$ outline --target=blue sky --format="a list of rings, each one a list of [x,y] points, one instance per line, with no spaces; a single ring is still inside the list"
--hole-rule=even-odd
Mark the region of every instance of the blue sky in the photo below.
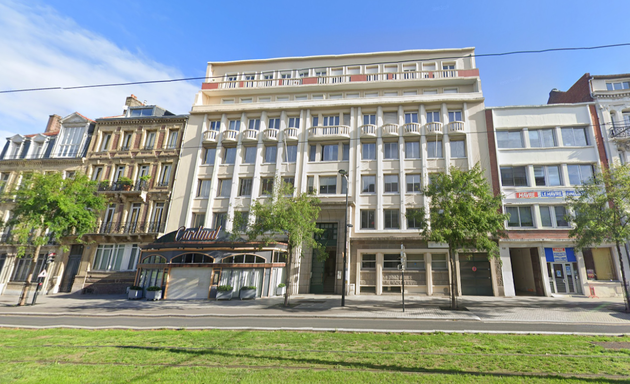
[[[0,50],[4,56],[0,63],[0,90],[203,76],[207,62],[258,58],[416,49],[475,47],[478,54],[560,47],[590,46],[630,42],[630,33],[624,18],[630,9],[629,1],[483,1],[367,1],[359,2],[322,0],[315,2],[276,1],[134,1],[110,0],[106,2],[77,0],[21,1],[0,0]],[[593,51],[562,52],[477,59],[487,106],[527,104],[545,104],[551,88],[566,90],[583,74],[630,73],[630,46]],[[201,82],[81,90],[0,94],[0,136],[43,131],[49,114],[67,115],[76,111],[92,118],[120,114],[126,96],[134,92],[141,100],[160,105],[177,113],[187,113]]]

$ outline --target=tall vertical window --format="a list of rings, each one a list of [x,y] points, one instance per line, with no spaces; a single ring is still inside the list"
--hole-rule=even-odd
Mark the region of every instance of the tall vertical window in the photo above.
[[[536,130],[530,130],[528,131],[530,142],[530,147],[538,148],[541,147],[553,147],[557,146],[555,138],[554,131],[553,129],[540,129]]]
[[[335,145],[323,145],[322,148],[322,161],[338,161],[338,144],[333,144]]]
[[[361,229],[375,229],[375,211],[373,210],[361,210]]]
[[[103,171],[103,167],[101,166],[97,166],[99,167],[94,167],[91,179],[93,181],[100,181],[101,176]]]
[[[206,198],[208,198],[210,194],[211,180],[209,179],[200,179],[198,183],[198,186],[197,197]]]
[[[312,126],[315,127],[319,125],[318,122],[319,124],[319,118],[317,116],[313,116],[312,119]]]
[[[376,144],[374,143],[363,143],[362,146],[362,160],[375,160],[376,158]]]
[[[224,164],[233,164],[235,163],[236,155],[236,148],[232,147],[228,147],[224,149]]]
[[[149,232],[161,232],[160,227],[164,220],[164,214],[165,202],[155,202],[153,210],[151,215],[151,219],[149,225]]]
[[[163,163],[159,182],[159,186],[164,187],[164,186],[168,186],[170,182],[170,178],[172,166],[172,164],[168,163],[170,164],[164,164]]]
[[[410,159],[419,159],[420,157],[420,143],[416,141],[407,141],[409,142],[405,142],[405,158]]]
[[[145,142],[145,147],[144,145],[145,150],[151,150],[153,149],[155,145],[155,141],[156,133],[155,131],[149,131],[151,132],[147,132]]]
[[[138,244],[132,244],[131,251],[127,268],[127,270],[134,270],[136,269],[139,253],[139,249]]]
[[[265,162],[268,163],[274,163],[276,162],[277,154],[277,146],[273,145],[271,146],[266,146],[265,149]]]
[[[588,181],[593,175],[593,165],[568,165],[567,168],[569,176],[569,181],[571,185],[581,185]]]
[[[376,191],[376,177],[373,175],[363,175],[362,178],[362,193],[375,193]]]
[[[220,188],[218,189],[219,193],[219,197],[227,197],[229,198],[231,193],[232,179],[222,179],[218,181],[220,182]]]
[[[209,165],[214,165],[215,161],[216,153],[216,148],[208,148],[207,150],[206,148],[204,159],[204,164]]]
[[[280,119],[278,118],[270,118],[268,124],[268,128],[273,129],[280,129]]]
[[[109,147],[109,143],[111,138],[111,134],[107,133],[108,134],[103,134],[100,150],[101,152],[106,151],[107,151]]]
[[[460,111],[448,111],[449,122],[463,121],[462,116],[462,112]]]
[[[343,150],[342,155],[342,161],[348,161],[349,159],[349,151],[350,145],[345,143],[341,145]]]
[[[508,223],[508,227],[533,227],[532,210],[532,206],[519,206],[517,207],[506,207],[506,211],[509,215]]]
[[[307,176],[307,193],[313,193],[315,192],[314,187],[314,176]]]
[[[0,193],[4,192],[8,183],[10,173],[6,172],[2,172],[4,173],[0,173]],[[101,169],[102,171],[102,166]]]
[[[83,139],[85,128],[79,127],[74,128],[63,128],[58,139],[58,146],[57,157],[72,157],[76,156],[79,152],[79,147]]]
[[[407,228],[410,229],[417,229],[421,227],[421,222],[422,218],[421,215],[421,211],[418,209],[407,209],[406,212],[407,224]]]
[[[450,143],[451,157],[456,158],[466,158],[465,141],[463,140],[452,140],[454,141],[450,141]]]
[[[443,156],[443,147],[442,142],[443,141],[440,140],[436,141],[427,141],[427,154],[428,158],[442,158]]]
[[[257,148],[255,147],[245,147],[245,154],[244,163],[247,164],[252,164],[256,162],[256,158]]]
[[[116,172],[114,178],[114,182],[117,182],[120,178],[124,176],[125,166],[118,166],[116,170]]]
[[[250,178],[242,178],[240,179],[239,192],[239,196],[251,196],[252,190],[252,179]]]
[[[521,166],[522,167],[513,167],[508,166],[500,168],[501,178],[501,186],[528,186],[527,178],[526,173],[526,168]]]
[[[260,119],[249,119],[248,125],[248,129],[253,130],[260,130]]]
[[[298,117],[291,117],[290,119],[289,117],[289,122],[288,127],[291,128],[299,128],[300,120],[300,118]]]
[[[166,149],[174,149],[177,147],[177,143],[179,131],[177,130],[170,130],[169,133]]]
[[[203,227],[205,222],[205,213],[193,213],[192,218],[192,222],[191,226],[192,228],[196,228]]]
[[[387,209],[383,211],[384,217],[384,228],[387,229],[398,229],[400,228],[399,217],[399,210],[387,210]]]
[[[309,148],[309,161],[311,162],[315,162],[316,160],[317,146],[315,145],[310,145]]]
[[[398,175],[384,175],[384,192],[389,193],[396,193],[399,191],[398,186]]]
[[[589,145],[589,143],[586,129],[582,127],[578,128],[562,128],[561,130],[563,142],[563,146],[585,146]]]
[[[214,229],[217,229],[221,227],[225,227],[225,225],[227,221],[227,212],[219,212],[214,214]]]
[[[421,176],[418,174],[407,174],[406,177],[406,190],[408,193],[412,193],[421,192]]]
[[[124,136],[122,143],[121,150],[125,151],[130,149],[131,148],[132,140],[133,133],[129,132],[127,133],[125,133]]]
[[[399,158],[398,149],[398,143],[383,143],[384,153],[384,159],[397,159]]]
[[[274,185],[274,179],[272,178],[262,178],[261,181],[262,195],[270,195],[273,193]]]
[[[286,156],[285,158],[286,162],[291,163],[295,163],[297,158],[297,145],[288,145],[286,148]]]

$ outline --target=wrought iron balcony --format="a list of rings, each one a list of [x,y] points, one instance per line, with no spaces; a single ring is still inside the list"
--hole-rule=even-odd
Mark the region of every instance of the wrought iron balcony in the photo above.
[[[143,180],[139,180],[134,184],[129,184],[117,182],[110,184],[106,182],[100,183],[98,187],[98,191],[103,192],[139,192],[148,190],[149,185],[147,181]]]
[[[621,125],[615,124],[610,130],[610,137],[616,139],[625,141],[626,140],[630,139],[630,125]]]
[[[163,233],[165,228],[165,222],[145,221],[139,221],[137,222],[118,223],[110,222],[105,222],[101,224],[96,233],[100,234],[117,235],[147,234]]]

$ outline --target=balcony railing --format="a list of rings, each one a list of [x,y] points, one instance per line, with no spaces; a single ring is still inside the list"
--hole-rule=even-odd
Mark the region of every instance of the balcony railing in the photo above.
[[[239,131],[233,130],[227,130],[223,132],[223,140],[226,141],[237,141],[238,139],[238,137]]]
[[[218,140],[219,131],[211,130],[204,132],[203,141],[205,142],[209,142],[216,143]]]
[[[385,136],[397,136],[399,131],[399,127],[397,124],[393,124],[389,123],[391,124],[386,124],[382,126],[382,134]]]
[[[146,234],[163,233],[165,228],[165,222],[145,221],[140,222],[134,222],[120,223],[106,222],[102,223],[98,229],[97,233],[102,234],[118,235],[139,234]]]
[[[403,125],[403,131],[404,135],[420,135],[421,133],[421,125],[418,123],[408,123]]]
[[[258,136],[259,132],[260,131],[252,129],[248,129],[244,131],[243,132],[243,140],[256,141],[258,140]]]
[[[128,192],[133,192],[146,191],[148,188],[148,182],[144,180],[140,180],[133,184],[129,185],[129,184],[117,182],[110,184],[106,182],[100,183],[98,187],[98,191],[105,192],[119,191]]]
[[[264,133],[263,139],[266,140],[277,141],[278,139],[279,134],[279,130],[274,128],[269,128],[265,130]]]
[[[284,86],[318,85],[325,84],[336,84],[354,82],[381,81],[405,81],[417,79],[440,79],[455,78],[474,77],[479,76],[478,69],[454,69],[452,70],[418,71],[392,72],[365,74],[353,74],[292,78],[270,79],[255,79],[237,80],[233,79],[202,84],[202,89],[225,89],[258,88]]]
[[[309,138],[336,138],[345,137],[349,138],[350,126],[340,125],[338,126],[326,126],[314,127],[309,129]]]
[[[610,134],[611,138],[621,139],[622,140],[626,140],[630,138],[630,125],[621,125],[615,124],[610,130]]]
[[[460,121],[454,121],[447,124],[447,128],[449,133],[465,133],[465,126],[464,122]]]
[[[443,134],[443,130],[442,123],[438,122],[432,122],[425,124],[426,135],[427,134]]]
[[[367,124],[360,127],[362,137],[376,137],[377,135],[377,129],[376,125],[371,124]]]
[[[283,135],[284,139],[289,140],[298,140],[298,128],[292,127],[288,127],[290,128],[286,128],[283,132]]]

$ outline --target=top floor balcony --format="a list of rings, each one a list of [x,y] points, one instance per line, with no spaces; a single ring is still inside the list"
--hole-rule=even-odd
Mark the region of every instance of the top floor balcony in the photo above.
[[[620,124],[614,124],[613,128],[610,129],[610,137],[613,138],[618,141],[626,141],[630,139],[630,125]]]
[[[223,79],[213,79],[213,81],[202,84],[202,90],[209,90],[242,89],[296,86],[352,83],[361,82],[388,81],[386,82],[397,81],[424,80],[475,77],[479,76],[479,71],[476,69],[452,69],[424,71],[385,72],[377,73],[353,74],[337,74],[317,76],[308,76],[293,78],[264,78],[262,73],[254,74],[227,76]]]
[[[447,132],[451,135],[461,134],[465,134],[465,123],[462,121],[454,121],[447,124]]]
[[[204,144],[209,143],[217,143],[218,139],[219,131],[213,130],[208,130],[203,133],[203,142]]]
[[[324,139],[322,140],[331,139],[337,139],[350,138],[350,127],[343,125],[336,126],[323,126],[313,127],[309,129],[309,139]]]

